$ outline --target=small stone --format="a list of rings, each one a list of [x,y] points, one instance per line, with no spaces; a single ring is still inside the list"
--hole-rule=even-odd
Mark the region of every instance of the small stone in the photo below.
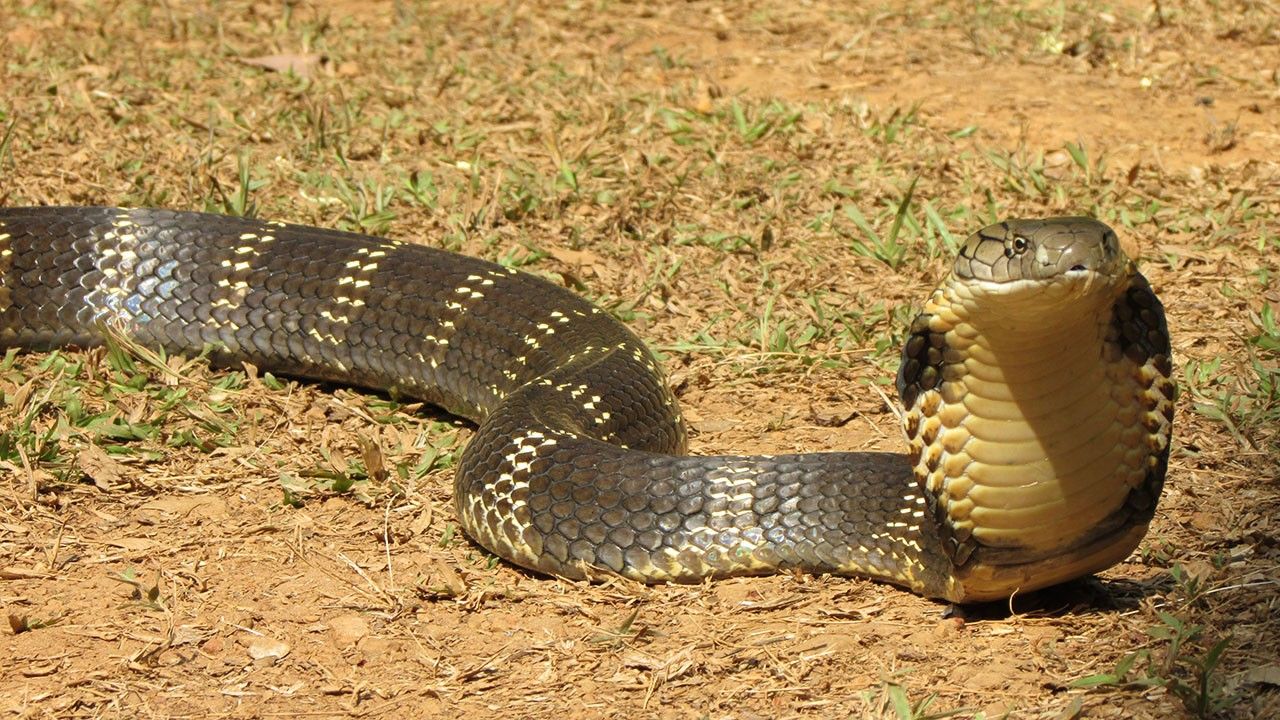
[[[350,647],[355,645],[370,632],[369,624],[357,614],[350,614],[333,618],[327,622],[334,645],[340,649]]]
[[[966,622],[963,617],[953,616],[940,621],[935,628],[935,632],[938,636],[943,637],[958,635],[963,633],[966,627]]]
[[[288,655],[291,646],[282,641],[266,637],[255,637],[248,643],[247,648],[248,653],[253,660],[262,662],[266,664],[272,664]]]

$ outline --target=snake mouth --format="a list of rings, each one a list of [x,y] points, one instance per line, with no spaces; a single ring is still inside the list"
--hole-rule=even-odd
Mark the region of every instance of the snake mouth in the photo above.
[[[973,295],[994,296],[1032,296],[1039,294],[1069,290],[1087,294],[1091,291],[1107,287],[1124,278],[1124,274],[1110,269],[1103,270],[1081,266],[1076,266],[1065,270],[1057,271],[1045,277],[1022,278],[998,281],[972,279],[961,282],[974,290]]]
[[[953,286],[964,303],[972,319],[979,321],[986,318],[1000,324],[999,317],[1025,324],[1029,318],[1042,328],[1075,318],[1087,317],[1110,306],[1127,286],[1130,274],[1122,268],[1071,267],[1064,270],[1057,270],[1047,277],[1035,277],[1001,281],[970,280],[953,280]]]

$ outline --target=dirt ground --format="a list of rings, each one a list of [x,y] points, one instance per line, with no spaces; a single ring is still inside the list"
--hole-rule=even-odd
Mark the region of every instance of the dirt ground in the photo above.
[[[902,449],[901,433],[876,389],[889,386],[906,319],[945,270],[955,239],[998,217],[1074,213],[1096,215],[1115,226],[1167,304],[1182,388],[1168,481],[1155,523],[1138,553],[1098,577],[992,606],[953,608],[869,581],[800,575],[735,579],[688,587],[580,583],[541,577],[497,561],[459,534],[451,499],[452,465],[471,428],[429,409],[380,396],[122,350],[9,355],[0,365],[0,596],[10,628],[0,632],[0,713],[7,717],[134,717],[928,718],[1280,717],[1280,334],[1273,314],[1280,305],[1280,10],[1274,2],[793,2],[756,5],[706,2],[181,2],[0,0],[0,204],[151,205],[237,213],[390,235],[500,260],[573,287],[628,322],[661,353],[692,424],[695,453]]]

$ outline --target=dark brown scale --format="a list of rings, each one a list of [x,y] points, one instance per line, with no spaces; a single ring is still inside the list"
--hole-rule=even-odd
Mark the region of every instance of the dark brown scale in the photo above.
[[[1158,298],[1145,280],[1139,277],[1114,306],[1112,318],[1113,333],[1125,356],[1139,364],[1143,364],[1155,357],[1157,369],[1166,374],[1171,371],[1169,338],[1163,308]]]
[[[926,455],[926,469],[931,473],[936,472],[940,465],[940,456],[931,452]],[[936,437],[936,433],[928,433],[929,435],[934,436],[925,440],[926,444],[932,444]]]
[[[918,415],[913,413],[910,413],[906,415],[904,427],[905,432],[909,439],[913,439],[917,437],[920,429],[920,419]]]
[[[931,447],[936,440],[941,427],[933,424],[926,424],[921,435],[921,441],[927,447]],[[930,470],[936,470],[941,457],[931,453],[926,458]],[[931,448],[932,451],[937,451],[937,448]]]
[[[945,338],[941,333],[935,333],[930,330],[930,315],[921,314],[915,318],[910,328],[907,340],[904,344],[901,361],[896,380],[896,389],[906,407],[912,407],[920,393],[938,388],[943,380],[942,370],[944,366]]]

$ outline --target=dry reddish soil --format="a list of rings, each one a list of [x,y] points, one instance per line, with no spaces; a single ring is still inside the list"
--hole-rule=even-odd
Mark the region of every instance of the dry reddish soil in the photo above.
[[[125,204],[207,209],[382,233],[514,263],[581,291],[630,323],[660,351],[690,420],[697,454],[903,448],[900,429],[877,390],[893,373],[904,321],[946,269],[947,247],[930,213],[959,237],[998,216],[1086,213],[1113,223],[1167,304],[1183,386],[1167,486],[1155,523],[1138,553],[1098,577],[991,606],[954,608],[866,580],[789,574],[678,586],[569,582],[499,563],[459,533],[451,496],[452,465],[471,428],[430,409],[348,389],[289,382],[136,353],[131,365],[104,351],[14,355],[0,367],[0,598],[11,628],[0,633],[0,712],[6,717],[382,717],[685,718],[910,717],[1061,718],[1280,717],[1280,483],[1274,355],[1257,343],[1280,271],[1280,10],[1271,2],[966,3],[801,3],[431,2],[168,3],[0,0],[0,204]],[[905,256],[871,248],[855,217],[886,238],[899,206],[906,207]]]

